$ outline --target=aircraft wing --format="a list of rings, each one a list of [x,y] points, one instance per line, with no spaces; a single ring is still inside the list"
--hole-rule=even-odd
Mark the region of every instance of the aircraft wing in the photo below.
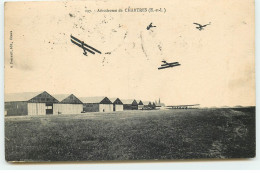
[[[158,68],[158,70],[172,67],[179,66],[181,65],[179,64],[175,64],[177,65],[164,66]]]
[[[102,53],[98,50],[90,46],[85,43],[83,45],[95,51],[100,54]],[[73,39],[81,45],[82,43],[82,41],[71,35],[71,39]]]
[[[71,42],[83,49],[93,54],[94,54],[96,53],[92,51],[86,48],[87,47],[81,47],[83,46],[79,43],[78,43],[71,39]]]
[[[73,39],[78,42],[81,43],[82,41],[71,35],[70,34],[71,38],[72,39]]]
[[[192,23],[200,26],[202,25],[197,23],[196,23]]]
[[[172,62],[174,63],[169,63],[163,64],[160,66],[169,66],[177,64],[180,64],[177,62]]]

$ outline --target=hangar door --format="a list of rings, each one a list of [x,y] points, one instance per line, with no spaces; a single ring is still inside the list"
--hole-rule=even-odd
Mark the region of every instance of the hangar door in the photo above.
[[[53,103],[46,103],[46,115],[49,114],[53,114]]]

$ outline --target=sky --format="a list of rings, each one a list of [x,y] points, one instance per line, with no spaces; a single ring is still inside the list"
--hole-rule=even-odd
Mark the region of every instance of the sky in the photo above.
[[[243,0],[239,1],[233,0],[196,0],[192,1],[184,0],[178,0],[162,2],[153,1],[141,2],[135,1],[113,2],[108,1],[34,2],[9,2],[5,4],[5,93],[44,91],[54,94],[72,93],[77,96],[99,96],[118,97],[124,99],[130,98],[153,101],[159,99],[167,105],[194,104],[200,104],[205,107],[216,106],[255,106],[255,96],[254,21],[254,1]],[[70,35],[74,36],[102,52],[102,54],[84,56],[82,49],[70,42]],[[124,12],[129,8],[161,8],[167,12]],[[178,62],[182,65],[177,67],[158,70],[162,60],[169,62]],[[195,28],[194,22],[204,24],[212,23],[200,31]],[[98,9],[122,9],[123,12],[97,12]],[[13,68],[10,68],[10,51],[13,51]],[[155,27],[147,31],[146,27],[152,22]],[[12,31],[12,40],[10,40],[10,31]],[[10,43],[14,44],[11,50]]]

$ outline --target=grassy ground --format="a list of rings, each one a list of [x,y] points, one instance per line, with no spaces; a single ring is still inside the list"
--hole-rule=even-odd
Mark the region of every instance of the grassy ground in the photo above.
[[[88,160],[131,160],[136,159],[140,160],[159,159],[183,159],[206,158],[249,158],[255,156],[255,108],[239,108],[235,109],[214,109],[170,110],[138,111],[130,111],[114,113],[91,113],[76,115],[39,116],[35,117],[26,116],[22,117],[5,117],[5,142],[6,160],[11,161],[65,161]]]

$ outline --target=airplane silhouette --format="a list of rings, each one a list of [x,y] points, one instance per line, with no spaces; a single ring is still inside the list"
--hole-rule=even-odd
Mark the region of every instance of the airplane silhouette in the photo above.
[[[152,24],[151,22],[149,26],[147,26],[147,30],[148,30],[153,27],[157,27],[156,26],[152,26]]]
[[[100,54],[102,53],[98,50],[88,45],[82,41],[71,35],[71,42],[76,45],[83,49],[84,53],[82,53],[86,56],[87,56],[87,52],[94,54],[95,54],[95,52],[99,53]]]
[[[199,26],[195,27],[200,30],[200,31],[204,29],[205,26],[206,28],[206,26],[211,24],[211,22],[208,24],[202,25],[198,23],[192,23]]]
[[[158,69],[158,70],[167,68],[171,68],[176,66],[180,66],[182,64],[178,64],[180,63],[178,62],[167,63],[167,62],[163,60],[162,62],[165,63],[161,65]]]

